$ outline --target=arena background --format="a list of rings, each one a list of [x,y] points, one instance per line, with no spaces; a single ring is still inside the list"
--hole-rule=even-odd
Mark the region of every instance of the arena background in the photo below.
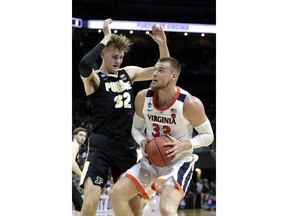
[[[72,116],[72,67],[72,41],[71,32],[72,2],[67,0],[59,1],[14,0],[0,2],[1,34],[0,33],[1,74],[0,84],[1,110],[1,167],[3,176],[0,180],[2,186],[1,191],[4,197],[1,211],[7,215],[65,215],[71,215],[71,193],[70,181],[71,177],[71,155],[70,146],[67,140],[71,140]],[[285,214],[287,188],[276,189],[271,186],[276,183],[284,186],[287,180],[285,159],[287,155],[285,138],[288,106],[287,101],[287,56],[284,51],[288,50],[287,14],[285,1],[224,1],[217,1],[217,120],[217,214],[222,216],[263,215]],[[99,12],[95,8],[95,14]]]
[[[82,57],[98,43],[103,37],[103,33],[97,31],[103,27],[101,26],[97,29],[89,29],[88,20],[103,20],[107,18],[111,18],[116,21],[129,21],[195,24],[202,24],[212,26],[216,26],[216,0],[210,0],[196,1],[198,0],[162,1],[145,0],[139,1],[120,0],[116,1],[92,0],[73,0],[72,8],[72,12],[74,28],[72,30],[72,52],[73,58],[72,73],[73,129],[79,126],[86,127],[90,132],[93,126],[90,121],[91,113],[89,103],[87,103],[83,85],[78,72],[78,64]],[[178,81],[178,85],[188,91],[193,95],[201,99],[205,107],[206,113],[211,122],[215,137],[214,142],[208,147],[197,149],[194,152],[199,155],[199,160],[196,164],[192,180],[190,197],[197,181],[206,179],[210,182],[216,183],[216,144],[217,140],[216,127],[216,31],[212,33],[200,32],[179,32],[165,31],[171,56],[174,57],[180,61],[182,68],[181,74]],[[138,65],[144,67],[155,65],[159,55],[158,46],[143,30],[134,30],[132,35],[129,28],[126,30],[118,30],[116,34],[125,34],[133,43],[132,50],[125,56],[122,66],[129,65]],[[141,89],[149,87],[150,80],[146,82],[137,82],[134,84],[135,94]],[[200,208],[199,200],[197,200],[197,209]],[[187,208],[192,208],[191,204],[187,204]],[[80,152],[86,151],[84,146]],[[101,64],[100,57],[97,65]],[[117,29],[117,24],[116,26],[112,31]],[[81,159],[78,163],[82,164]],[[193,207],[196,208],[196,203]]]
[[[178,59],[182,65],[182,70],[178,85],[189,91],[192,94],[200,98],[205,106],[207,115],[211,121],[215,136],[215,140],[211,146],[200,150],[200,160],[197,167],[204,168],[202,175],[214,181],[216,176],[215,171],[216,139],[217,141],[216,128],[216,34],[207,34],[203,37],[200,33],[190,33],[185,37],[183,33],[173,32],[166,32],[170,55]],[[73,0],[72,10],[73,16],[85,20],[95,19],[103,20],[109,17],[115,20],[148,21],[207,24],[212,24],[216,25],[216,4],[215,0],[196,1],[165,1],[165,5],[161,3],[150,0],[140,1],[115,1],[91,0],[81,1]],[[82,82],[79,76],[78,68],[78,64],[82,57],[98,43],[103,38],[103,33],[98,33],[97,29],[88,29],[84,27],[82,28],[73,28],[73,71],[72,75],[73,79],[73,128],[81,125],[89,128],[89,119],[90,113],[87,104]],[[136,31],[132,34],[129,34],[129,30],[118,31],[117,34],[124,34],[132,40],[133,44],[133,48],[125,57],[122,66],[127,65],[138,65],[144,67],[154,65],[159,55],[158,47],[144,31]],[[150,82],[139,82],[135,84],[135,94],[141,89],[148,87]]]

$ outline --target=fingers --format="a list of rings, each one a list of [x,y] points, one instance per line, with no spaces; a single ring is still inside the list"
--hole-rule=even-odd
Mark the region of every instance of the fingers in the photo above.
[[[104,21],[104,22],[108,24],[111,24],[112,23],[112,19],[110,18],[109,18]]]
[[[103,23],[103,28],[109,26],[112,22],[112,20],[113,19],[110,18],[106,19]]]
[[[163,31],[161,27],[159,25],[155,25],[155,23],[152,27],[152,33],[162,32]]]

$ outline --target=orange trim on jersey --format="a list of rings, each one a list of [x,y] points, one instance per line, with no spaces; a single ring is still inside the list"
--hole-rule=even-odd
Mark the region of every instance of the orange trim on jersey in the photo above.
[[[155,184],[156,182],[160,184],[162,184],[164,180],[162,179],[156,179],[151,186],[151,188],[159,194],[161,194],[161,191],[157,190],[155,186]],[[178,189],[181,194],[182,198],[184,198],[184,194],[185,195],[183,190],[181,186],[177,181],[176,184],[176,185]]]
[[[135,177],[129,174],[126,174],[126,177],[130,179],[135,185],[139,191],[140,195],[145,199],[146,199],[150,200],[149,196],[147,194],[140,184]]]
[[[182,197],[183,199],[184,197],[184,192],[182,188],[178,182],[176,182],[176,184],[180,193],[181,193]]]
[[[155,184],[156,182],[160,184],[162,184],[164,180],[162,179],[157,179],[152,183],[151,187],[153,190],[159,194],[161,194],[161,191],[157,190],[155,186]]]
[[[155,101],[156,103],[156,91],[154,91],[153,98],[153,105],[156,110],[158,110],[163,111],[170,108],[175,102],[178,98],[180,94],[180,88],[177,86],[176,85],[177,91],[177,92],[173,100],[172,102],[171,100],[171,103],[165,107],[161,108],[157,107]]]

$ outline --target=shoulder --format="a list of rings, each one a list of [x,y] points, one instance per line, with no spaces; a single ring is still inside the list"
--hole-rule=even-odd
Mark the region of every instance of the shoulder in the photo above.
[[[75,141],[72,141],[72,146],[76,148],[79,148],[80,146],[80,144]]]
[[[206,117],[204,106],[201,100],[197,97],[190,94],[188,94],[185,99],[183,109],[183,114],[185,118],[189,120],[192,125],[195,126],[199,125],[204,122],[207,118],[207,115]]]
[[[184,101],[184,107],[186,107],[190,109],[195,109],[203,107],[203,103],[202,102],[198,97],[194,96],[187,92],[186,97]]]
[[[144,99],[146,96],[149,89],[145,89],[141,90],[137,93],[136,98],[137,99]]]

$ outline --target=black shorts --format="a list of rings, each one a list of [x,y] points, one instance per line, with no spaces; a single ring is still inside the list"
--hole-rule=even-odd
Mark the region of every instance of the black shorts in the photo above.
[[[83,201],[83,199],[80,192],[78,190],[74,182],[73,181],[72,179],[72,203],[74,204],[74,208],[75,210],[80,212],[82,207]]]
[[[80,184],[81,188],[84,188],[84,181],[89,177],[91,178],[94,185],[98,185],[103,188],[108,181],[109,169],[113,178],[114,184],[120,176],[124,172],[135,164],[137,160],[137,154],[136,150],[138,145],[130,135],[130,137],[112,136],[107,136],[102,134],[98,134],[92,133],[88,140],[88,153],[87,158],[85,162],[83,170]]]

